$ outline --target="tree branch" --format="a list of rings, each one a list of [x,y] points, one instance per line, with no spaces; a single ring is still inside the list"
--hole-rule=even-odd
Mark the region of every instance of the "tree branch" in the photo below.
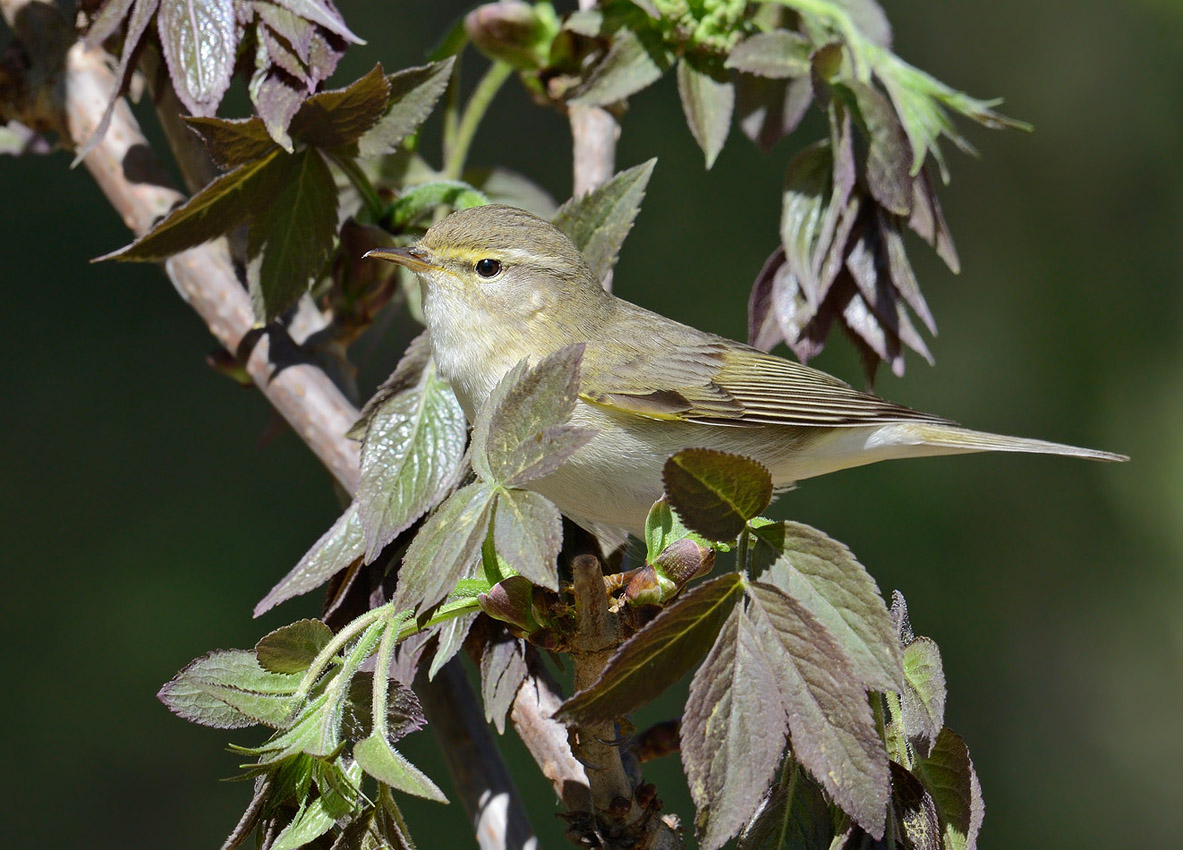
[[[245,368],[259,389],[347,492],[355,493],[359,475],[359,447],[344,436],[359,413],[319,366],[307,360],[281,327],[257,332],[250,300],[236,273],[224,238],[171,257],[163,268],[181,297],[197,312],[223,347],[245,359]],[[132,233],[140,236],[184,197],[166,181],[125,100],[117,102],[109,130],[82,162]],[[30,60],[41,65],[25,81],[40,87],[30,101],[43,120],[37,126],[61,129],[64,142],[79,148],[90,139],[118,85],[102,52],[65,41],[57,52],[28,49]],[[484,819],[478,838],[483,848],[512,848],[529,842],[532,832],[497,750],[468,684],[449,680],[448,690],[426,696],[437,724],[451,723],[481,745],[482,759],[468,764],[465,774],[453,777],[465,795],[504,804],[505,820],[497,824]],[[35,0],[0,0],[0,12],[23,44],[33,49],[71,29],[51,4]],[[514,708],[515,723],[524,741],[553,724],[542,701],[519,699]],[[566,759],[556,758],[539,765],[554,782],[586,782],[568,751]],[[530,751],[551,750],[554,742],[549,734]],[[173,133],[174,144],[185,136]]]

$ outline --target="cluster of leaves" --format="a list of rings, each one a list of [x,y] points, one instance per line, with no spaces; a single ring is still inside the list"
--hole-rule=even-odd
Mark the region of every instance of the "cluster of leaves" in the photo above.
[[[974,846],[982,815],[980,792],[964,742],[943,725],[944,679],[935,643],[912,633],[902,596],[897,595],[890,613],[869,574],[845,547],[808,526],[758,517],[772,496],[769,473],[748,458],[692,448],[671,456],[665,467],[667,499],[655,505],[646,523],[650,560],[658,546],[668,550],[672,538],[737,542],[738,570],[704,582],[675,599],[617,650],[597,684],[566,701],[559,716],[578,724],[612,721],[646,704],[696,666],[681,724],[681,752],[688,783],[698,810],[696,827],[703,850],[715,850],[739,834],[741,848],[861,847],[865,838],[905,848],[961,848]]]
[[[904,370],[904,346],[932,359],[909,310],[933,333],[935,325],[905,253],[902,231],[908,226],[931,244],[954,272],[959,262],[933,186],[931,158],[947,183],[948,173],[938,141],[943,135],[964,151],[973,151],[950,117],[956,113],[993,128],[1024,126],[993,111],[994,103],[966,96],[903,61],[890,51],[891,28],[876,0],[793,0],[690,2],[683,0],[612,0],[559,21],[548,3],[489,4],[471,13],[466,24],[476,46],[520,68],[527,86],[546,99],[564,104],[613,107],[675,69],[685,119],[710,168],[724,146],[734,118],[752,140],[767,150],[796,128],[814,102],[827,115],[830,139],[807,147],[788,165],[783,200],[781,243],[757,278],[750,305],[750,342],[766,349],[784,340],[803,362],[819,353],[835,323],[845,331],[863,355],[869,381],[882,360],[898,374]]]

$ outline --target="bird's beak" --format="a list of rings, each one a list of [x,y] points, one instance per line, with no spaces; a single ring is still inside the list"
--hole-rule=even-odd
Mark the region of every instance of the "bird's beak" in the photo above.
[[[403,266],[414,272],[422,272],[440,268],[435,263],[431,262],[429,253],[422,248],[412,246],[369,250],[363,257],[383,260]]]

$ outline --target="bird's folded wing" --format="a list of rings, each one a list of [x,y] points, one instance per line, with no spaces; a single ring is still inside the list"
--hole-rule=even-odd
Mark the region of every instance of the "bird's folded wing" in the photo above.
[[[952,424],[948,420],[902,406],[856,390],[836,378],[797,363],[716,338],[703,337],[688,346],[686,339],[665,347],[656,339],[653,345],[635,345],[611,354],[600,352],[584,359],[581,392],[584,401],[621,412],[656,420],[677,420],[743,427],[770,425],[809,427],[845,427],[906,421]]]

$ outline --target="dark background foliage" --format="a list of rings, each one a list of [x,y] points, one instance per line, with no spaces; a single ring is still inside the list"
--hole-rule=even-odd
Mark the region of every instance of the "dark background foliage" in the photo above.
[[[808,482],[776,503],[773,513],[813,524],[850,545],[884,588],[905,590],[917,629],[940,642],[950,683],[949,723],[969,742],[986,793],[985,847],[1165,845],[1182,830],[1183,742],[1177,715],[1183,700],[1183,440],[1183,272],[1178,245],[1183,231],[1183,123],[1177,85],[1183,77],[1183,13],[1171,2],[964,0],[955,3],[887,4],[900,55],[964,91],[1007,97],[1006,112],[1036,124],[1035,135],[969,130],[985,162],[953,156],[954,183],[942,196],[965,270],[956,279],[921,245],[912,255],[942,335],[932,342],[935,369],[912,357],[906,379],[881,374],[881,394],[979,427],[1128,452],[1131,465],[1104,467],[1052,458],[991,456],[884,464]],[[5,786],[11,844],[216,847],[247,799],[248,787],[212,781],[235,773],[235,757],[218,752],[231,735],[179,722],[154,699],[156,688],[188,660],[213,646],[250,646],[264,631],[315,610],[315,598],[292,603],[254,624],[248,609],[335,518],[339,507],[317,462],[289,432],[259,446],[270,416],[259,395],[237,388],[202,363],[213,342],[152,266],[88,265],[86,260],[127,243],[127,233],[84,172],[67,172],[68,155],[1,161],[0,253],[10,304],[4,323],[3,540],[8,573],[2,609],[9,668]],[[639,95],[625,119],[619,167],[659,156],[646,203],[616,272],[619,295],[731,337],[744,335],[747,288],[776,240],[781,175],[791,152],[822,131],[816,123],[766,156],[734,137],[709,174],[682,120],[672,78]],[[472,163],[516,166],[562,198],[569,194],[569,142],[564,120],[534,108],[511,83],[478,137]],[[379,59],[389,70],[417,62],[463,5],[342,1],[346,21],[370,44],[347,55],[335,80],[353,80]],[[421,845],[472,841],[461,811],[412,800],[406,810]],[[385,377],[412,331],[398,322],[361,347],[364,386]],[[519,774],[546,844],[563,842],[548,789],[529,765]],[[669,808],[690,815],[676,759],[652,770]],[[408,738],[406,752],[448,789],[428,732]],[[837,340],[818,365],[858,383],[859,364],[845,343]],[[245,95],[238,90],[227,105],[245,114]]]

